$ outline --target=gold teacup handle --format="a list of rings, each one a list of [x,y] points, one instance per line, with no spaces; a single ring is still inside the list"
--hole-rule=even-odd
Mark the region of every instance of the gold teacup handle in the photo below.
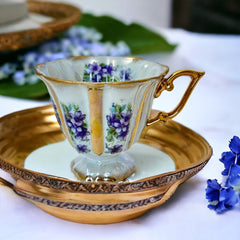
[[[156,117],[147,120],[147,125],[146,123],[147,128],[150,127],[155,124],[161,122],[165,122],[169,119],[171,119],[178,115],[185,105],[188,99],[196,85],[200,79],[205,73],[191,70],[179,70],[170,75],[168,78],[164,78],[157,87],[156,90],[155,94],[155,98],[159,97],[161,93],[165,90],[169,91],[173,90],[174,86],[173,81],[177,78],[181,76],[190,76],[191,80],[182,98],[178,104],[172,111],[168,112],[159,112]]]

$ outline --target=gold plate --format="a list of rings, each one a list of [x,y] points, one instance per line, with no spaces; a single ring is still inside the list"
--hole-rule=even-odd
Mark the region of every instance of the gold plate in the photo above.
[[[35,13],[54,18],[51,22],[42,23],[40,27],[32,29],[20,31],[5,33],[0,34],[0,51],[10,51],[28,47],[33,46],[48,40],[56,36],[61,32],[67,30],[71,26],[78,21],[81,15],[81,11],[77,8],[68,4],[48,2],[38,1],[27,1],[28,9],[29,13]]]
[[[206,165],[212,154],[212,150],[208,143],[198,134],[182,125],[174,121],[170,120],[165,124],[158,124],[149,129],[144,137],[139,140],[140,143],[146,144],[167,153],[171,157],[175,163],[176,171],[168,172],[163,174],[157,175],[131,182],[107,183],[93,183],[77,181],[73,181],[65,178],[54,176],[32,171],[24,168],[24,162],[27,156],[35,150],[45,145],[62,141],[64,137],[56,120],[52,106],[46,106],[37,108],[30,109],[10,114],[0,119],[0,168],[11,174],[16,180],[16,184],[14,185],[0,178],[0,183],[13,189],[16,194],[32,202],[40,208],[53,215],[64,219],[83,223],[102,224],[118,222],[128,220],[141,215],[148,210],[164,203],[175,191],[179,185],[198,172]],[[158,111],[153,110],[152,115],[158,114]]]

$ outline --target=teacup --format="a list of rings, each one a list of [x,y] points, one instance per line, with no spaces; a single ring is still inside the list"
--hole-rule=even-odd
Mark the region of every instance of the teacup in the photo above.
[[[135,160],[126,152],[140,137],[146,130],[154,124],[166,121],[176,116],[182,109],[195,86],[204,73],[191,70],[181,70],[174,73],[167,78],[164,77],[168,72],[169,68],[167,66],[135,57],[74,57],[40,64],[35,67],[36,74],[43,80],[47,87],[53,102],[57,118],[64,134],[72,146],[76,149],[79,154],[77,158],[71,161],[72,170],[79,179],[87,181],[123,181],[136,171]],[[152,103],[154,98],[159,97],[162,91],[166,90],[170,91],[174,88],[173,81],[180,76],[189,76],[191,79],[189,85],[177,107],[169,113],[161,112],[153,119],[149,118]]]

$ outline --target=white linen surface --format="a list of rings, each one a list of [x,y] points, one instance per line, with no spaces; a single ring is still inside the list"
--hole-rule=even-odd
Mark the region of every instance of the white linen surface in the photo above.
[[[221,181],[222,164],[218,161],[223,151],[228,151],[228,143],[234,134],[240,136],[240,116],[239,105],[240,79],[240,35],[217,35],[192,33],[179,29],[157,29],[162,33],[172,42],[180,44],[173,54],[158,54],[144,55],[143,57],[157,61],[170,66],[170,73],[178,69],[194,69],[207,72],[199,82],[182,112],[174,119],[202,135],[210,144],[213,148],[214,153],[210,161],[203,170],[180,186],[172,197],[163,205],[153,209],[137,219],[109,225],[92,225],[69,222],[59,219],[44,212],[33,204],[19,197],[12,190],[0,185],[0,239],[45,239],[94,239],[103,240],[112,239],[150,239],[154,240],[183,239],[187,240],[210,239],[238,239],[240,212],[238,208],[220,215],[208,209],[205,194],[206,182],[208,178],[216,178]],[[188,82],[186,77],[175,81],[175,88],[173,93],[165,93],[154,101],[153,108],[164,110],[173,108],[181,96]],[[0,96],[0,116],[16,111],[47,104],[47,101],[35,101],[23,100]],[[10,179],[1,169],[0,176]]]

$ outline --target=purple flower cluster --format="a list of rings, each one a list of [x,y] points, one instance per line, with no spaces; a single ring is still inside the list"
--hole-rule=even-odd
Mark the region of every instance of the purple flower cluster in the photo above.
[[[73,141],[77,142],[75,143],[76,147],[79,152],[88,152],[88,149],[86,145],[84,144],[78,144],[80,140],[80,142],[84,142],[88,141],[88,136],[90,135],[90,131],[89,133],[87,126],[85,119],[86,119],[86,114],[84,114],[78,109],[71,106],[70,104],[68,108],[66,105],[62,104],[64,111],[66,123],[71,134]]]
[[[240,196],[240,141],[239,137],[235,136],[231,140],[229,145],[230,151],[222,153],[220,160],[224,165],[224,169],[222,173],[224,180],[222,184],[219,184],[216,179],[207,181],[206,196],[209,203],[208,207],[215,210],[218,214],[226,210],[232,209],[236,204],[240,202],[239,200]]]
[[[112,154],[121,152],[122,151],[122,147],[124,146],[120,145],[115,145],[112,147],[111,147],[106,144],[106,147],[108,151]]]
[[[82,153],[86,153],[89,152],[88,147],[87,149],[87,145],[81,144],[77,144],[79,145],[76,145],[77,150]]]
[[[124,81],[131,80],[131,69],[122,69],[124,68],[118,66],[114,67],[112,63],[108,65],[103,63],[98,64],[97,62],[93,62],[93,63],[85,65],[84,74],[83,80],[87,82],[109,82]]]
[[[124,70],[126,69],[122,69],[120,72],[120,77],[123,81],[130,80],[131,80],[131,74],[130,76],[131,70],[132,69],[127,68],[129,69]]]
[[[132,114],[131,104],[125,105],[120,105],[113,103],[111,108],[110,109],[111,113],[110,114],[106,116],[108,128],[107,131],[106,142],[107,140],[106,149],[111,153],[117,153],[122,151],[122,146],[123,148],[122,142],[125,141],[129,130],[130,121]]]
[[[79,110],[80,111],[75,111],[73,114],[71,113],[68,114],[68,116],[66,116],[66,120],[68,128],[69,128],[74,135],[75,139],[81,139],[82,141],[86,141],[89,134],[88,128],[84,127],[84,123],[83,121],[85,120],[86,116],[85,114],[81,114],[83,113]]]
[[[125,140],[126,137],[128,133],[130,120],[132,115],[132,112],[131,107],[128,107],[127,111],[124,112],[126,105],[125,105],[122,107],[119,105],[113,103],[111,108],[112,110],[111,114],[106,116],[108,126],[112,128],[116,134],[116,138],[120,140]]]

